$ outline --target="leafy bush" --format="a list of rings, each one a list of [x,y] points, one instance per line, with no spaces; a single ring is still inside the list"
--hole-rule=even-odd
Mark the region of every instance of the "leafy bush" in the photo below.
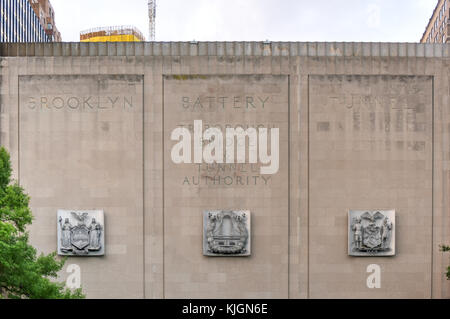
[[[64,283],[56,282],[50,278],[56,278],[58,273],[64,266],[66,259],[57,257],[55,252],[48,255],[41,254],[38,256],[35,248],[28,243],[29,237],[25,227],[31,224],[33,219],[29,204],[30,197],[24,193],[24,189],[16,182],[11,179],[11,165],[9,153],[2,147],[0,151],[0,298],[67,299],[85,298],[80,288],[73,291],[66,288]]]

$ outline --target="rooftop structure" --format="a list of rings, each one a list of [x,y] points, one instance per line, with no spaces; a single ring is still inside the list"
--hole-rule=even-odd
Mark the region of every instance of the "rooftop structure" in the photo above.
[[[132,26],[112,26],[108,27],[101,27],[89,29],[84,31],[80,32],[80,41],[83,42],[138,42],[145,41],[145,37],[136,27]]]

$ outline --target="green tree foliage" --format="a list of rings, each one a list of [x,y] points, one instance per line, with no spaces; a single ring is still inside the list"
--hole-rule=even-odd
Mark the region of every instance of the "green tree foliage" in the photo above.
[[[31,224],[33,219],[29,204],[29,197],[19,185],[11,179],[11,165],[9,153],[2,147],[0,151],[0,298],[4,297],[11,298],[66,299],[85,298],[80,289],[72,291],[65,288],[63,284],[50,279],[57,277],[57,272],[63,268],[66,259],[58,259],[55,253],[37,256],[36,249],[28,243],[28,234],[25,227]]]
[[[450,246],[443,245],[441,246],[440,247],[441,251],[445,252],[449,252],[450,250]],[[450,280],[450,266],[447,267],[447,271],[446,275],[448,280]]]

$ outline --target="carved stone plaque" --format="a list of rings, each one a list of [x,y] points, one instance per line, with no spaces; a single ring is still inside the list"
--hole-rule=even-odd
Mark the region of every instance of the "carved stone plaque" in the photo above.
[[[250,212],[245,210],[234,211],[219,210],[203,211],[203,255],[208,256],[251,256],[251,243]]]
[[[71,210],[58,210],[57,215],[58,254],[58,255],[73,256],[100,256],[104,255],[104,214],[102,210],[79,211]]]
[[[395,256],[395,210],[375,210],[371,211],[365,210],[350,210],[348,217],[348,254],[351,256]]]

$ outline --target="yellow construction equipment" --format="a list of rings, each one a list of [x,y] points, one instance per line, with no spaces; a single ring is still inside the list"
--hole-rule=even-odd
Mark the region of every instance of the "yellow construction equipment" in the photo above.
[[[132,26],[113,26],[109,27],[104,27],[94,28],[80,32],[80,41],[83,42],[138,42],[145,41],[145,37],[143,35],[136,27]]]

